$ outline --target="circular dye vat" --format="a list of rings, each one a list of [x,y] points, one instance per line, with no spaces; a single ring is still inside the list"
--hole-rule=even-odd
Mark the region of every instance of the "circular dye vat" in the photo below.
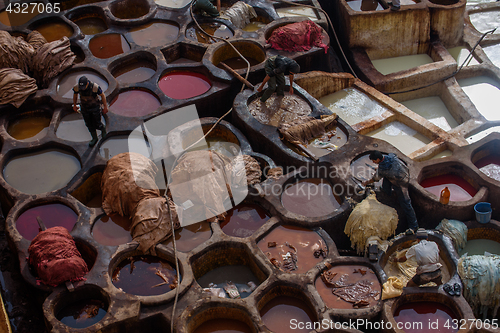
[[[103,158],[108,159],[119,154],[127,152],[133,152],[141,154],[144,156],[149,157],[151,154],[151,148],[148,147],[144,138],[135,135],[131,135],[127,136],[123,135],[121,136],[114,136],[110,138],[105,140],[99,149],[99,153]]]
[[[245,238],[250,236],[267,221],[270,217],[260,206],[253,204],[241,204],[228,211],[228,212],[224,220],[220,225],[224,233],[230,236]]]
[[[150,296],[163,294],[175,288],[177,284],[176,271],[174,267],[167,261],[158,257],[150,256],[134,256],[123,260],[114,270],[112,276],[113,285],[127,293],[142,296]]]
[[[154,22],[156,23],[151,23],[137,27],[131,29],[129,35],[132,41],[136,44],[140,46],[149,47],[157,47],[166,45],[171,43],[177,39],[179,32],[179,26],[175,24],[171,23],[166,23]]]
[[[189,150],[210,150],[215,151],[224,155],[231,158],[238,155],[241,149],[239,145],[235,143],[226,141],[226,138],[214,136],[209,136],[205,138],[206,146],[204,143],[203,145],[199,144]],[[185,149],[191,145],[195,141],[187,143],[188,142],[183,142],[183,149]]]
[[[113,73],[119,83],[124,84],[134,83],[146,81],[154,75],[156,71],[155,67],[150,62],[146,61],[136,61],[125,66],[121,67]]]
[[[476,255],[485,255],[485,252],[497,255],[500,255],[500,243],[489,239],[471,239],[473,240],[468,240],[464,248],[460,251],[459,255],[461,256],[465,254],[469,256]]]
[[[90,141],[92,138],[89,131],[84,122],[83,117],[80,113],[70,113],[62,118],[60,122],[57,127],[56,134],[58,138],[73,142],[81,142]],[[105,121],[103,117],[101,117],[101,122],[105,125]]]
[[[327,255],[328,250],[324,241],[319,234],[311,230],[303,228],[290,226],[279,226],[258,242],[258,246],[272,263],[274,258],[279,265],[279,268],[287,272],[296,273],[305,273],[321,261]],[[284,259],[284,257],[295,257],[295,260]]]
[[[64,324],[73,328],[85,328],[93,325],[100,321],[107,313],[107,307],[102,300],[91,299],[84,300],[78,301],[64,307],[56,314],[56,318]]]
[[[342,146],[347,142],[347,134],[337,126],[328,126],[328,131],[323,134],[323,136],[311,139],[305,146],[313,155],[319,158],[328,154],[336,150]],[[306,157],[308,157],[308,155],[301,151],[294,145],[285,140],[285,144],[296,153]]]
[[[412,302],[404,304],[397,309],[394,314],[394,318],[397,323],[399,323],[406,333],[430,332],[430,331],[438,333],[451,333],[458,332],[459,325],[453,325],[452,320],[457,318],[451,309],[441,303],[433,302]],[[431,323],[436,326],[428,327]],[[444,326],[448,323],[448,327]]]
[[[30,141],[34,141],[40,139],[46,135],[50,124],[51,118],[45,116],[39,115],[37,116],[33,116],[16,119],[10,122],[7,129],[8,134],[17,140],[26,142]]]
[[[257,30],[266,26],[266,23],[265,23],[258,21],[252,21],[243,28],[244,31],[251,32],[257,31]]]
[[[88,35],[93,35],[106,31],[108,28],[104,20],[99,17],[83,17],[85,18],[78,19],[73,22],[80,28],[80,29],[83,34]]]
[[[332,213],[340,207],[341,199],[334,195],[332,187],[326,180],[320,179],[304,179],[292,184],[286,185],[281,200],[284,208],[293,213],[308,217],[315,217],[324,216]]]
[[[155,95],[147,91],[134,89],[122,92],[117,95],[109,105],[109,110],[113,113],[127,117],[138,117],[148,115],[154,112],[161,104]]]
[[[228,280],[235,285],[242,299],[249,296],[254,289],[254,287],[260,284],[260,282],[256,277],[248,266],[242,265],[232,265],[230,266],[224,266],[218,267],[210,271],[201,277],[197,279],[198,284],[203,288],[209,288],[211,284],[215,284],[217,288],[223,288],[227,287]],[[227,294],[226,297],[230,298]]]
[[[114,16],[120,19],[135,19],[143,16],[149,13],[149,6],[147,2],[148,1],[125,0],[119,2],[117,1],[111,4],[110,9]]]
[[[490,155],[488,156],[483,158],[479,160],[475,163],[475,166],[482,172],[489,177],[494,179],[498,181],[500,181],[500,156],[498,155]]]
[[[194,333],[213,333],[217,332],[232,333],[251,333],[253,332],[248,325],[238,320],[223,318],[219,318],[215,319],[211,319],[203,323],[194,330]]]
[[[335,295],[332,291],[332,286],[328,286],[319,275],[315,282],[315,287],[328,308],[337,309],[352,309],[355,301],[359,300],[363,300],[367,302],[366,307],[371,307],[376,305],[379,301],[381,293],[381,285],[374,271],[366,266],[358,265],[342,265],[336,266],[322,273],[332,274],[336,274],[333,280],[334,283],[345,282],[347,286],[335,290]]]
[[[73,155],[61,150],[53,149],[49,149],[33,153],[29,153],[14,157],[5,166],[3,172],[5,180],[13,187],[22,192],[29,194],[37,194],[49,192],[59,189],[67,185],[70,180],[78,173],[81,167],[79,160]]]
[[[221,23],[217,22],[211,22],[207,23],[200,23],[201,28],[209,34],[213,36],[221,38],[226,39],[233,37],[233,32],[225,25]],[[186,37],[191,40],[196,41],[207,44],[215,43],[220,41],[220,40],[208,37],[208,36],[200,31],[197,27],[193,25],[186,30]]]
[[[79,63],[83,62],[85,58],[85,54],[83,52],[79,47],[72,45],[70,47],[71,51],[75,54],[76,57],[75,58],[74,63]]]
[[[176,250],[183,252],[188,252],[192,250],[207,240],[211,237],[212,233],[209,222],[200,222],[184,227],[175,230]],[[165,245],[173,249],[172,238],[172,236],[162,243]]]
[[[16,228],[21,235],[26,239],[30,241],[35,238],[39,231],[39,226],[37,221],[37,217],[40,217],[46,227],[49,228],[57,226],[61,226],[65,228],[69,231],[71,231],[76,223],[79,216],[69,207],[60,203],[55,203],[53,204],[47,204],[33,207],[23,212],[16,220]]]
[[[73,72],[66,75],[59,80],[56,90],[58,95],[66,98],[72,99],[74,94],[73,89],[74,86],[77,85],[78,81],[81,76],[86,76],[90,81],[99,85],[103,91],[106,91],[108,87],[108,83],[104,77],[98,73],[94,71],[88,70],[82,70],[84,71]]]
[[[130,47],[125,38],[120,34],[113,33],[94,37],[89,41],[89,48],[92,54],[96,57],[101,59],[105,59],[110,58],[115,56],[129,51]]]
[[[369,155],[367,154],[353,160],[350,166],[351,172],[356,179],[363,181],[370,180],[376,172],[377,164],[373,163],[369,158]]]
[[[223,61],[224,63],[233,69],[236,70],[240,69],[247,68],[247,64],[246,63],[242,58],[238,57],[232,57],[234,58],[229,58]],[[250,64],[250,66],[254,66],[259,64],[261,62],[253,58],[247,57],[246,58]],[[225,69],[222,64],[219,63],[217,66],[218,67],[225,70]]]
[[[46,40],[50,42],[61,39],[62,37],[66,37],[70,38],[73,34],[73,28],[65,22],[52,22],[36,26],[31,30],[36,30],[41,33]]]
[[[297,325],[297,329],[292,329],[293,325],[287,325],[293,320],[299,323],[313,323],[315,320],[315,316],[313,312],[305,303],[305,302],[294,297],[286,296],[277,296],[267,303],[260,311],[263,322],[268,329],[274,332],[285,333],[309,332],[311,330],[305,328],[306,324],[301,330]]]
[[[210,80],[204,75],[200,73],[185,71],[187,72],[171,72],[163,76],[160,80],[158,84],[161,90],[169,97],[175,99],[186,99],[201,95],[210,90],[211,86]]]
[[[440,197],[440,193],[446,186],[450,191],[450,201],[466,201],[471,199],[478,192],[472,185],[462,178],[458,176],[450,174],[444,174],[446,175],[437,176],[424,179],[420,184],[429,192],[435,195],[439,198]]]
[[[21,11],[17,13],[13,12],[8,12],[4,10],[0,12],[0,22],[6,26],[13,27],[25,24],[33,18],[41,13],[35,8],[38,4],[38,2],[28,3],[28,6],[24,13]]]
[[[96,241],[103,245],[110,246],[115,246],[127,243],[133,240],[130,234],[130,227],[132,223],[131,219],[123,217],[117,214],[113,214],[115,215],[109,216],[105,215],[99,218],[94,224],[92,231],[92,235]]]
[[[248,104],[249,111],[256,120],[263,124],[277,127],[283,123],[289,123],[300,117],[309,115],[312,111],[312,109],[307,102],[296,94],[290,95],[287,88],[285,88],[284,96],[278,96],[277,94],[273,94],[265,103],[261,103],[260,98],[257,98]]]
[[[189,4],[190,2],[190,0],[155,0],[156,3],[161,6],[172,8],[182,8]]]

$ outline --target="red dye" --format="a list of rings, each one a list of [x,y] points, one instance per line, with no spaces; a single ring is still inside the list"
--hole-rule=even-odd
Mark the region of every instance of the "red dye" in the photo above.
[[[116,215],[109,216],[105,215],[96,221],[92,229],[92,235],[96,241],[103,245],[111,246],[115,246],[127,243],[133,240],[130,234],[131,219]]]
[[[405,304],[398,308],[394,314],[395,321],[403,328],[405,333],[431,332],[436,333],[453,333],[458,331],[459,323],[453,323],[452,320],[457,318],[451,309],[442,304],[435,302],[413,302]]]
[[[227,319],[223,318],[221,319],[212,319],[205,322],[198,326],[194,332],[195,333],[213,333],[217,332],[232,333],[252,333],[252,330],[244,323],[240,321],[232,319]]]
[[[210,238],[212,234],[209,222],[200,222],[175,230],[176,248],[179,251],[184,252],[188,252],[190,251]],[[162,243],[172,248],[173,248],[172,241],[171,237]]]
[[[307,306],[305,302],[294,297],[284,296],[277,296],[270,301],[261,309],[260,313],[263,321],[267,328],[273,332],[286,333],[308,332],[311,330],[304,327],[301,329],[290,324],[293,319],[297,323],[311,323],[315,321],[315,316],[309,307]]]
[[[458,176],[450,174],[445,175],[437,176],[424,179],[421,183],[421,186],[431,193],[435,195],[439,198],[442,190],[447,186],[450,191],[450,201],[466,201],[471,199],[478,191],[470,184],[462,178]]]
[[[58,204],[50,204],[38,206],[27,210],[20,215],[16,222],[16,227],[19,233],[26,239],[31,241],[39,233],[39,226],[36,217],[39,216],[47,228],[51,228],[57,226],[61,226],[65,228],[70,232],[77,221],[78,215],[69,207],[63,204],[56,203]]]
[[[490,155],[486,157],[479,160],[475,163],[476,167],[482,172],[488,176],[496,180],[500,181],[500,156],[498,155]]]
[[[158,84],[161,90],[169,97],[175,99],[186,99],[204,94],[206,92],[211,88],[211,84],[208,78],[202,74],[194,72],[172,72],[162,77]]]
[[[231,236],[242,237],[242,238],[251,236],[254,232],[256,230],[262,226],[270,217],[260,206],[252,204],[241,204],[229,211],[224,221],[220,224],[224,233]]]
[[[302,180],[286,188],[282,196],[282,203],[285,209],[289,210],[290,212],[308,217],[315,217],[324,216],[330,214],[340,207],[339,199],[334,194],[331,185],[326,180],[324,181],[320,179],[305,179],[307,180]]]
[[[129,90],[119,94],[110,104],[110,111],[116,114],[128,117],[138,117],[147,115],[153,112],[161,105],[157,98],[152,94],[146,91],[138,90]]]
[[[112,57],[121,54],[130,50],[130,47],[123,36],[119,34],[108,34],[104,35],[93,37],[89,42],[89,48],[93,55],[98,58],[104,59]]]

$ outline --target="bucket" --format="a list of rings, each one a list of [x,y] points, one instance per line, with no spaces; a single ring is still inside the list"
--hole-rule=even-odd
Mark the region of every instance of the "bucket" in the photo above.
[[[491,218],[492,211],[491,206],[491,204],[486,202],[479,202],[481,203],[477,203],[474,207],[476,218],[477,221],[484,224],[489,222]]]

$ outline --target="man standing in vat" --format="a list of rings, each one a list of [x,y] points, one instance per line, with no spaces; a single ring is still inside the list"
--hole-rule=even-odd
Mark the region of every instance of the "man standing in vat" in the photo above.
[[[266,59],[265,68],[266,76],[257,90],[258,92],[262,91],[265,84],[269,85],[259,100],[263,103],[276,91],[279,96],[284,96],[285,80],[285,75],[289,73],[290,85],[289,93],[293,96],[293,82],[294,74],[300,73],[300,67],[297,62],[289,58],[279,55]]]
[[[93,139],[89,142],[89,146],[92,147],[98,142],[97,131],[98,128],[101,132],[101,138],[104,138],[106,134],[106,129],[101,120],[101,104],[102,106],[102,114],[106,114],[108,112],[108,108],[105,95],[100,86],[92,82],[85,76],[81,76],[77,85],[75,85],[73,89],[74,93],[73,98],[73,110],[76,112],[81,112],[86,125]],[[80,96],[80,104],[81,110],[79,111],[77,107],[77,100],[79,94]]]
[[[412,234],[419,228],[415,212],[412,206],[408,191],[408,185],[410,176],[408,167],[394,154],[383,155],[380,151],[374,151],[370,153],[369,157],[374,163],[378,165],[377,171],[371,179],[363,182],[364,186],[379,180],[383,177],[382,190],[386,193],[390,195],[393,189],[397,196],[401,207],[402,207],[406,216],[408,227],[407,234]]]

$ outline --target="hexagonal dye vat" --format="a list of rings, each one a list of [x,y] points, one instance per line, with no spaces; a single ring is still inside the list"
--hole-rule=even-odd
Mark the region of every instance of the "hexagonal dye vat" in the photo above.
[[[101,59],[105,59],[113,57],[120,54],[128,52],[131,49],[125,38],[121,34],[113,33],[111,34],[100,35],[92,38],[89,42],[88,46],[92,54],[96,57]]]
[[[255,19],[252,19],[251,22],[244,27],[243,30],[249,32],[253,32],[258,30],[266,26],[269,22],[269,20],[259,16]]]
[[[371,59],[371,61],[376,70],[380,72],[381,74],[386,75],[409,69],[423,65],[433,63],[432,59],[429,55],[425,54],[413,54],[415,55],[410,55],[380,59]]]
[[[86,76],[90,81],[98,84],[102,88],[103,92],[107,90],[108,86],[108,82],[102,75],[95,71],[91,70],[82,70],[80,71],[72,72],[63,76],[58,82],[56,89],[58,95],[66,98],[72,99],[74,94],[73,89],[74,86],[77,85],[78,81],[81,76]]]
[[[198,284],[203,288],[210,288],[214,284],[218,287],[224,289],[229,298],[245,298],[248,297],[259,283],[258,279],[247,265],[230,265],[228,266],[221,266],[209,271],[201,277],[197,279]],[[238,293],[229,294],[233,291],[229,288],[234,288],[235,285]],[[234,296],[239,295],[239,297]]]
[[[435,325],[432,329],[432,331],[441,333],[450,332],[458,332],[459,325],[451,325],[451,323],[459,318],[449,307],[441,303],[429,301],[423,302],[410,302],[402,305],[397,308],[394,313],[394,320],[404,328],[404,332],[409,333],[430,332],[429,323],[435,323]],[[450,324],[447,327],[446,323]]]
[[[88,129],[85,124],[82,114],[78,113],[70,113],[62,118],[57,126],[56,132],[56,136],[61,139],[73,142],[81,142],[90,141],[92,138]],[[104,118],[105,117],[101,117],[101,122],[106,125]]]
[[[136,132],[131,133],[133,134],[127,135],[113,136],[107,139],[101,144],[99,148],[99,152],[100,156],[106,159],[109,159],[119,154],[126,152],[133,152],[141,154],[144,156],[149,157],[151,154],[151,147],[148,146],[143,136],[142,137],[138,136]]]
[[[192,250],[210,238],[212,234],[212,231],[210,227],[210,223],[206,222],[201,222],[199,223],[195,223],[188,226],[177,229],[175,230],[176,250],[183,252],[188,252]],[[170,238],[161,243],[173,249],[172,238],[171,236]]]
[[[61,226],[65,228],[69,231],[71,231],[76,223],[78,218],[78,216],[71,208],[64,204],[60,203],[53,203],[51,204],[47,204],[35,206],[26,210],[20,214],[16,221],[16,228],[21,235],[26,239],[30,241],[39,233],[39,226],[37,220],[37,216],[41,219],[46,227],[49,228],[57,226]]]
[[[268,329],[274,332],[286,333],[290,332],[309,332],[311,329],[306,329],[304,324],[303,328],[292,329],[293,325],[286,325],[295,321],[298,323],[310,323],[315,322],[316,315],[307,303],[300,299],[295,297],[281,295],[273,298],[264,305],[260,311],[260,313],[263,322]]]
[[[296,94],[290,95],[287,88],[285,88],[284,96],[279,96],[275,93],[263,104],[258,97],[248,104],[248,109],[252,116],[260,122],[260,123],[276,127],[283,123],[288,123],[296,119],[301,116],[309,115],[313,110],[306,100]]]
[[[427,178],[422,180],[419,184],[423,187],[429,192],[435,195],[439,198],[440,197],[440,193],[446,186],[450,191],[450,201],[466,201],[471,199],[478,191],[468,182],[463,178],[459,176],[452,174],[446,174],[444,175],[436,176]]]
[[[292,183],[287,184],[281,198],[282,203],[284,208],[293,213],[308,217],[318,217],[328,215],[332,213],[340,207],[343,200],[333,193],[333,189],[331,185],[327,180],[316,178],[298,180],[292,186]]]
[[[469,54],[470,54],[470,50],[467,48],[462,46],[458,46],[450,49],[447,49],[450,54],[456,61],[458,66],[461,66],[464,62]],[[469,59],[464,65],[465,66],[475,65],[479,64],[479,63],[473,54]]]
[[[500,243],[496,241],[488,239],[480,238],[482,239],[474,239],[468,240],[464,248],[459,252],[459,256],[463,256],[465,253],[469,256],[476,255],[487,255],[487,253],[496,255],[500,255]]]
[[[127,293],[140,296],[150,296],[163,294],[171,290],[176,288],[178,283],[176,275],[175,265],[162,258],[151,256],[131,256],[120,262],[117,267],[113,269],[112,280],[113,285]]]
[[[220,224],[221,227],[224,233],[230,236],[245,238],[250,236],[267,221],[270,217],[260,206],[253,204],[242,203],[227,212],[225,219]]]
[[[478,12],[470,13],[469,16],[470,21],[476,30],[482,33],[489,31],[498,27],[498,22],[500,22],[500,10],[495,10],[494,7],[490,7],[494,10],[485,10]],[[498,30],[496,33],[498,34]]]
[[[318,158],[326,155],[336,150],[346,144],[348,139],[347,134],[340,126],[330,125],[326,128],[326,132],[320,137],[317,137],[309,140],[305,146],[312,154]],[[308,155],[286,140],[284,140],[285,145],[291,149],[298,154],[303,156],[308,157]]]
[[[211,59],[212,63],[220,68],[225,69],[221,63],[223,62],[230,67],[236,70],[238,69],[247,68],[247,64],[236,52],[233,48],[225,44],[223,44],[215,50]],[[238,41],[232,43],[237,50],[247,59],[251,66],[253,66],[263,62],[266,58],[265,50],[258,44],[250,41]]]
[[[352,9],[356,11],[376,11],[385,10],[382,6],[378,1],[374,0],[348,0],[347,3],[351,9]]]
[[[169,97],[175,99],[186,99],[201,95],[209,91],[211,87],[211,83],[207,76],[200,73],[187,71],[173,71],[162,76],[158,84],[161,90]]]
[[[329,253],[325,242],[319,234],[311,230],[303,228],[291,226],[279,226],[274,229],[262,239],[258,241],[257,245],[270,261],[278,268],[286,272],[297,274],[306,272],[320,262]]]
[[[62,150],[56,149],[48,149],[19,155],[9,160],[3,170],[3,174],[6,181],[13,187],[22,192],[29,194],[37,194],[49,192],[62,188],[76,175],[81,168],[81,164],[77,157]]]
[[[500,120],[500,113],[498,113],[496,109],[491,107],[493,105],[500,99],[500,84],[491,78],[486,76],[479,76],[457,80],[458,83],[462,89],[474,104],[479,112],[489,121],[496,121]]]
[[[130,36],[131,41],[138,45],[146,47],[157,47],[166,45],[171,43],[176,40],[179,34],[179,27],[176,23],[172,22],[154,22],[136,27],[129,30],[128,36]]]
[[[234,35],[231,29],[224,24],[215,21],[211,22],[200,23],[200,27],[210,35],[224,39],[229,39]],[[186,31],[186,37],[193,41],[197,41],[201,43],[208,44],[219,42],[218,39],[211,38],[206,35],[199,30],[196,25],[191,25]]]
[[[51,119],[48,115],[42,112],[35,112],[37,111],[24,114],[9,121],[7,129],[7,133],[15,139],[21,141],[29,142],[30,141],[34,141],[43,138],[47,134]]]
[[[140,60],[138,61],[134,61],[118,68],[114,70],[112,74],[113,74],[119,83],[123,84],[136,83],[146,81],[154,75],[156,71],[156,66],[150,62],[145,60]]]
[[[439,96],[431,96],[427,97],[419,98],[400,102],[414,112],[420,115],[432,123],[446,131],[448,131],[455,127],[459,125],[450,112],[443,101]]]
[[[315,287],[328,308],[335,309],[350,309],[360,307],[366,308],[377,305],[380,299],[382,287],[374,271],[367,266],[359,265],[340,265],[332,267],[328,270],[323,272],[315,281]]]
[[[496,67],[500,68],[500,44],[496,44],[488,46],[483,46],[482,48],[490,60]]]
[[[388,109],[362,92],[354,88],[348,88],[341,90],[323,97],[319,98],[320,103],[329,108],[333,112],[350,125],[354,125],[355,124],[383,114]]]
[[[366,134],[368,136],[386,141],[394,146],[407,155],[411,154],[414,151],[423,147],[427,144],[431,142],[431,140],[422,134],[406,125],[398,121],[394,121],[383,126],[376,130]]]
[[[132,89],[131,90],[127,90],[120,93],[113,99],[109,105],[109,111],[116,114],[127,117],[139,117],[149,115],[158,109],[161,105],[159,99],[151,92],[146,90]]]
[[[30,27],[31,30],[36,30],[41,33],[46,40],[50,42],[61,39],[63,37],[68,37],[68,38],[72,36],[74,31],[72,27],[63,21],[56,20],[52,20],[51,22],[44,23],[31,26]]]
[[[489,177],[494,179],[498,181],[500,181],[500,156],[495,154],[494,154],[487,156],[480,159],[474,163],[477,168],[482,172]]]
[[[103,245],[110,246],[115,246],[127,243],[133,240],[130,234],[130,229],[132,222],[130,218],[123,217],[117,214],[113,214],[115,215],[109,216],[105,215],[100,217],[93,225],[92,230],[92,235],[95,240],[99,243]]]
[[[376,172],[377,165],[369,159],[369,154],[363,154],[356,158],[352,161],[350,166],[351,172],[356,179],[363,181],[370,180]]]
[[[83,34],[88,35],[93,35],[98,34],[107,30],[108,28],[106,23],[101,17],[93,16],[87,16],[89,17],[84,17],[74,20],[74,22],[80,29]]]

